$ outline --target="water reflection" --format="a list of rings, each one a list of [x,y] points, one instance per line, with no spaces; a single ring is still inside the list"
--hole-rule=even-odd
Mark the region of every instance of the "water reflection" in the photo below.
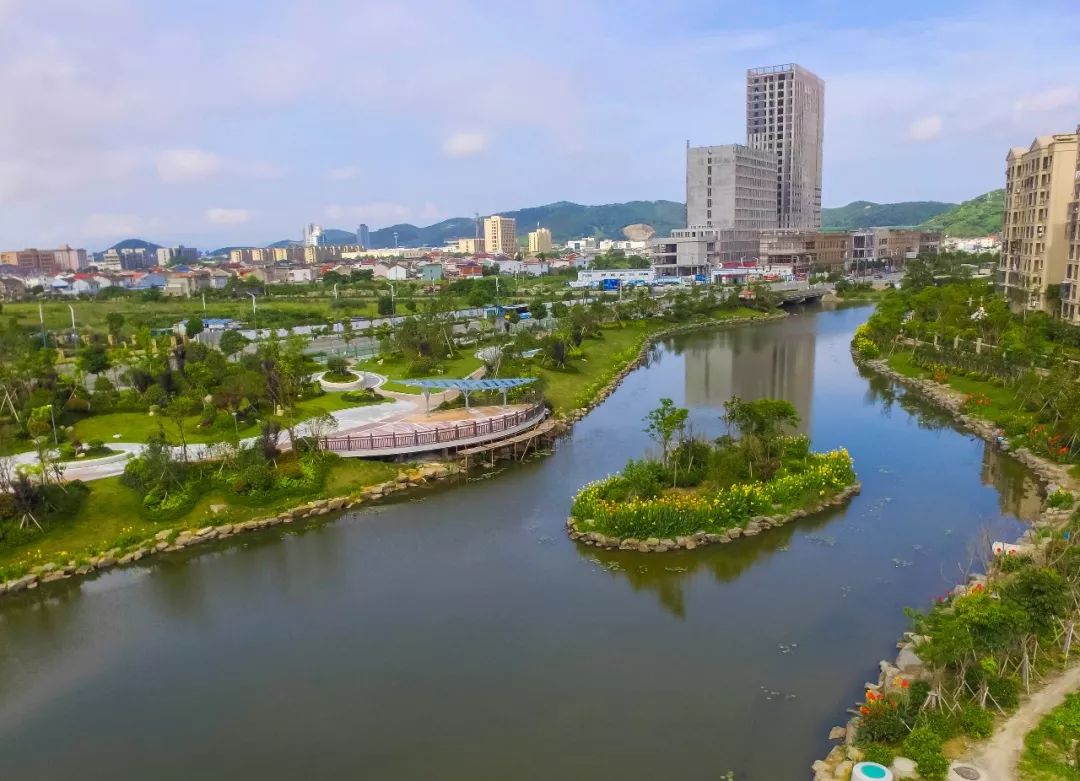
[[[733,582],[752,566],[763,564],[771,558],[787,552],[794,537],[822,529],[845,514],[843,508],[837,508],[764,533],[758,536],[740,539],[724,545],[710,546],[692,551],[675,551],[664,554],[646,554],[637,552],[597,549],[581,544],[577,545],[578,553],[596,564],[600,570],[625,580],[635,592],[653,592],[661,605],[674,616],[686,619],[685,587],[701,573],[708,573],[718,584]]]
[[[998,491],[1000,499],[999,504],[1002,512],[1031,522],[1038,518],[1041,508],[1041,490],[1039,484],[1021,464],[988,443],[984,447],[981,478],[984,485],[992,486]]]
[[[780,341],[765,330],[750,330],[697,334],[678,343],[685,362],[685,401],[687,406],[720,409],[733,396],[751,399],[766,397],[783,398],[793,403],[803,418],[798,430],[804,434],[810,431],[815,367],[815,333],[810,330],[793,330]]]

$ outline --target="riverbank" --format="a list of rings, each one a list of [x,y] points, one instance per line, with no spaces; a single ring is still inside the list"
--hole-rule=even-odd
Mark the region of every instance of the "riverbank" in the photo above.
[[[459,478],[460,466],[446,461],[399,467],[382,462],[342,459],[326,482],[331,495],[307,500],[297,506],[273,508],[228,505],[225,499],[214,492],[202,497],[190,513],[164,527],[144,517],[133,494],[114,477],[93,482],[93,490],[99,491],[98,502],[91,496],[76,518],[49,534],[47,543],[13,549],[0,556],[0,596],[33,589],[44,583],[90,574],[206,542],[352,508],[362,503],[373,503],[412,487]],[[615,359],[588,372],[576,374],[579,400],[589,393],[589,402],[565,414],[557,434],[567,434],[574,423],[607,397],[627,375],[646,360],[649,347],[656,340],[680,333],[772,321],[786,317],[786,313],[751,315],[739,311],[736,316],[695,322],[672,327],[661,321],[644,322],[644,333],[633,334],[636,345],[632,356],[625,349],[616,353]]]
[[[1032,552],[1053,533],[1061,529],[1070,520],[1071,510],[1052,506],[1049,497],[1057,490],[1076,492],[1078,483],[1067,467],[1039,456],[1024,448],[1018,448],[1008,453],[1032,472],[1043,488],[1039,513],[1028,530],[1014,542],[1019,552]],[[938,382],[899,371],[882,359],[861,359],[853,353],[853,358],[858,366],[894,381],[916,393],[950,416],[957,426],[974,434],[993,446],[1000,447],[996,424],[965,411],[966,395]],[[907,631],[898,645],[899,652],[894,661],[882,660],[879,664],[879,673],[876,683],[868,684],[867,690],[873,695],[903,694],[914,681],[927,680],[930,676],[918,654],[918,637]],[[854,744],[862,717],[856,714],[843,727],[834,727],[829,734],[828,739],[844,741],[832,749],[825,759],[813,762],[814,781],[848,781],[854,764],[867,758],[864,751]],[[985,590],[986,576],[977,573],[951,591],[954,597]],[[916,777],[910,760],[902,759],[892,770],[900,778]],[[976,765],[982,754],[977,750],[963,752],[964,757],[975,756],[971,763]],[[1015,763],[1014,759],[1008,775],[991,775],[991,779],[1011,778]],[[1000,772],[1001,760],[994,760],[996,770]],[[963,767],[966,760],[952,765]]]

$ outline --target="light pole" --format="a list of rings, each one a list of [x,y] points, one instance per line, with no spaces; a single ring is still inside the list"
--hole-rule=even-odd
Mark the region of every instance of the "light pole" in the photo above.
[[[253,292],[248,292],[248,295],[252,298],[253,321],[253,327],[256,333],[256,338],[258,337],[256,300],[256,296]]]
[[[73,306],[69,304],[68,306],[70,313],[71,317],[72,329],[72,343],[77,345],[77,340],[76,323],[75,314]]]
[[[387,281],[387,284],[390,290],[391,296],[391,317],[394,317],[396,313],[396,301],[395,303],[396,296],[395,287],[391,282]]]
[[[43,349],[47,343],[47,337],[46,333],[44,317],[43,312],[43,306],[41,302],[39,302],[39,318],[41,326],[42,344]]]

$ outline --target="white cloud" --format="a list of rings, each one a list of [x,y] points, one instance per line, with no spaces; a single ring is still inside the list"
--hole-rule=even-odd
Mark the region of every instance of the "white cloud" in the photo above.
[[[489,145],[489,139],[484,133],[476,132],[460,132],[446,139],[442,148],[445,155],[451,157],[464,157],[476,155],[485,151]]]
[[[1076,105],[1080,102],[1080,91],[1072,87],[1062,86],[1047,89],[1016,102],[1015,111],[1019,113],[1036,112],[1049,112]]]
[[[328,178],[333,181],[348,181],[356,179],[362,175],[362,171],[358,166],[350,165],[340,167],[330,170],[327,174]]]
[[[158,222],[154,220],[145,220],[133,214],[125,213],[96,213],[88,216],[83,223],[82,231],[85,236],[97,239],[121,237],[134,237],[149,230],[153,230]]]
[[[210,208],[205,213],[206,219],[211,223],[217,225],[236,225],[245,223],[249,221],[253,215],[250,210],[242,208]]]
[[[157,168],[158,174],[162,181],[170,182],[198,181],[212,176],[221,170],[221,160],[215,153],[197,149],[173,149],[160,153],[157,158]]]
[[[929,115],[918,119],[911,123],[908,134],[910,140],[922,142],[931,140],[937,138],[941,133],[943,126],[943,121],[940,115]]]

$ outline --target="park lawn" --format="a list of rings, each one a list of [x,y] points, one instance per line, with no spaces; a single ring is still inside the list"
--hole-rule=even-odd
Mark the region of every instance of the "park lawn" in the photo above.
[[[359,362],[354,367],[359,370],[384,375],[388,380],[380,389],[399,393],[420,394],[420,389],[402,384],[396,380],[408,379],[408,362],[398,358],[388,359],[375,358]],[[446,360],[442,362],[443,373],[436,376],[448,379],[462,379],[483,366],[483,361],[475,356],[475,352],[471,347],[469,351],[459,349],[453,359]]]
[[[1031,413],[1024,409],[1020,401],[1010,389],[1001,383],[973,378],[957,374],[949,373],[945,382],[947,386],[960,393],[967,395],[982,394],[991,402],[972,411],[975,416],[983,418],[1004,428],[1015,428],[1018,421],[1026,423],[1025,427],[1029,428],[1035,425],[1035,420]],[[890,367],[905,376],[915,378],[929,378],[931,373],[913,363],[911,352],[898,352],[888,358],[887,362]]]
[[[107,445],[112,441],[144,443],[162,427],[172,443],[179,443],[179,432],[174,422],[166,416],[157,415],[151,416],[144,412],[117,412],[85,417],[74,424],[74,436],[83,442],[99,439]],[[303,421],[323,412],[331,412],[369,404],[345,400],[341,392],[328,392],[321,396],[301,400],[297,405],[297,415]],[[188,416],[185,428],[186,442],[190,444],[217,442],[223,438],[222,432],[213,430],[203,431],[198,429],[199,416]],[[261,423],[257,421],[240,427],[237,433],[241,439],[259,435]],[[120,434],[120,438],[114,438],[114,434]]]
[[[323,488],[308,497],[288,497],[255,506],[232,502],[227,494],[219,490],[209,491],[199,499],[190,511],[182,517],[157,523],[141,514],[141,502],[136,492],[123,485],[118,476],[88,482],[90,493],[80,511],[72,518],[65,521],[52,521],[41,537],[21,546],[0,550],[0,569],[25,562],[31,565],[49,561],[61,562],[97,554],[115,546],[119,538],[145,539],[164,529],[195,529],[224,522],[235,523],[280,512],[317,497],[332,497],[352,493],[364,487],[393,479],[404,465],[356,458],[337,459],[331,466]],[[216,514],[209,509],[215,504],[227,505],[226,509]]]
[[[635,356],[625,354],[633,349],[635,355],[643,340],[649,335],[661,330],[668,325],[662,321],[648,319],[627,322],[623,327],[611,326],[601,329],[601,338],[584,340],[579,348],[581,354],[571,360],[565,369],[543,367],[538,370],[545,381],[544,394],[556,413],[564,413],[579,407],[582,393],[606,374],[614,374]]]

